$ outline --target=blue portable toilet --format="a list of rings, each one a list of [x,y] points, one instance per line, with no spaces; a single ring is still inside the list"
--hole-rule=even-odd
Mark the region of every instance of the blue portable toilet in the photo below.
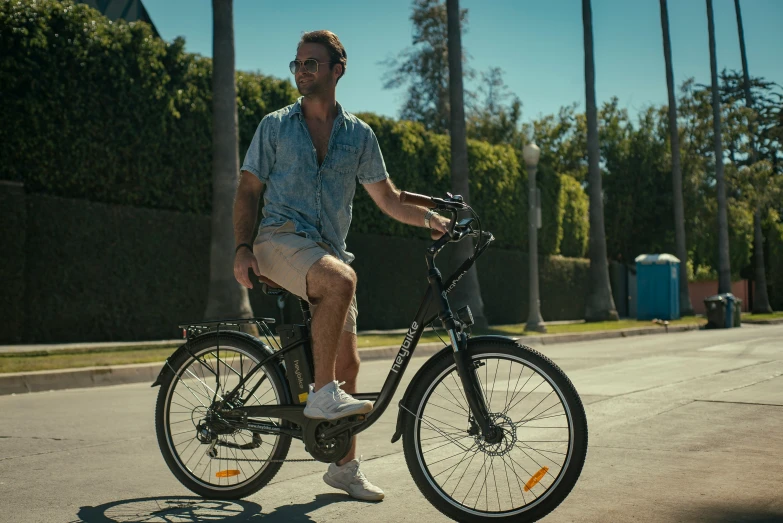
[[[671,254],[642,254],[635,259],[637,271],[637,320],[650,320],[654,319],[671,320],[680,319],[679,294],[679,268],[680,260]]]

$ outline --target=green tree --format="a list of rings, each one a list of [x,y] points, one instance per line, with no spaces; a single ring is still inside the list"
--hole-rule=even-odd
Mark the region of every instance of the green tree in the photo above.
[[[473,111],[468,115],[467,124],[467,134],[469,138],[484,141],[495,144],[505,143],[510,144],[520,151],[526,142],[520,131],[520,122],[522,114],[522,104],[518,97],[510,92],[503,79],[503,70],[498,67],[492,67],[486,72],[482,72],[481,76],[483,81],[479,89],[480,98]]]
[[[563,234],[559,249],[559,253],[564,256],[581,258],[586,255],[589,235],[589,199],[580,183],[570,176],[566,175],[560,175],[561,185],[561,199],[560,204],[563,210],[562,227]]]
[[[582,0],[582,14],[584,33],[585,75],[587,118],[588,175],[590,199],[590,231],[589,244],[590,274],[586,302],[585,321],[596,321],[619,320],[611,291],[609,280],[604,223],[601,173],[599,165],[600,156],[597,111],[595,97],[595,69],[593,47],[592,16],[590,0]]]
[[[238,181],[239,166],[238,149],[238,124],[234,62],[233,0],[213,0],[213,88],[212,111],[213,115],[212,136],[212,179],[213,201],[211,219],[210,281],[205,317],[209,319],[253,316],[246,289],[237,282],[233,275],[234,248],[233,239],[232,205]]]
[[[395,58],[386,59],[383,63],[390,69],[384,79],[384,89],[396,89],[407,85],[406,99],[400,112],[400,118],[420,122],[429,130],[444,133],[449,132],[450,109],[447,6],[442,0],[414,0],[412,13],[410,18],[413,24],[413,45],[405,49]],[[465,32],[467,24],[467,9],[461,9],[459,15],[460,26]],[[473,78],[474,72],[466,66],[466,57],[462,55],[463,74],[468,78]],[[465,93],[468,97],[472,97],[472,93]]]

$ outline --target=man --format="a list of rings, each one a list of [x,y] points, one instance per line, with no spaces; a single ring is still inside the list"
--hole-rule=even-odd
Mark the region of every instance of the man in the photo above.
[[[357,181],[364,186],[375,203],[389,216],[407,224],[431,227],[435,238],[446,232],[448,220],[424,208],[400,204],[398,190],[390,181],[376,137],[368,125],[344,110],[336,100],[335,89],[347,66],[347,55],[337,36],[328,30],[304,33],[297,47],[296,59],[289,64],[301,97],[292,105],[267,115],[259,125],[244,160],[234,206],[234,228],[237,247],[234,269],[236,279],[247,288],[253,288],[247,274],[250,267],[262,281],[286,289],[311,303],[315,383],[311,385],[304,414],[309,418],[330,420],[370,412],[373,403],[353,398],[360,364],[356,341],[357,306],[355,296],[357,277],[349,264],[354,258],[346,249],[345,241],[351,220],[352,203]],[[350,452],[339,462],[330,466],[324,478],[327,484],[346,491],[356,499],[382,500],[383,491],[372,485],[359,470],[355,437]],[[254,243],[253,238],[258,202],[263,191],[264,196],[263,219]]]

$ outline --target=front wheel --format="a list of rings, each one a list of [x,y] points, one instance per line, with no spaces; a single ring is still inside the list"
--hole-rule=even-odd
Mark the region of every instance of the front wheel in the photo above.
[[[403,433],[404,452],[409,470],[422,493],[441,512],[457,521],[474,522],[491,520],[525,522],[538,520],[556,508],[567,496],[577,481],[586,457],[588,433],[585,412],[578,394],[565,374],[549,359],[535,351],[511,340],[474,340],[467,348],[478,378],[494,430],[492,436],[484,437],[471,415],[464,389],[451,353],[444,352],[411,387]]]

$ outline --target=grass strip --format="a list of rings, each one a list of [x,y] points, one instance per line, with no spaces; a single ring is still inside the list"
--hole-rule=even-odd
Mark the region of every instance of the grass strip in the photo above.
[[[24,372],[87,367],[162,362],[180,345],[147,347],[139,345],[94,349],[83,348],[8,354],[0,354],[0,373]],[[580,323],[547,325],[548,334],[573,333],[648,327],[657,326],[651,321],[621,320],[614,322]],[[358,337],[357,344],[360,349],[384,346],[398,346],[404,338],[404,334],[366,334]],[[524,331],[525,323],[498,325],[485,330],[474,330],[473,335],[489,334],[518,336],[539,335],[541,334]],[[691,317],[668,322],[670,326],[694,324],[702,325],[707,322],[702,318]],[[431,329],[427,329],[422,335],[420,343],[440,342],[439,338]],[[447,336],[441,331],[441,337],[447,341]]]
[[[763,313],[759,314],[745,313],[742,314],[742,321],[752,322],[755,320],[783,319],[783,311],[777,311],[770,313]]]

